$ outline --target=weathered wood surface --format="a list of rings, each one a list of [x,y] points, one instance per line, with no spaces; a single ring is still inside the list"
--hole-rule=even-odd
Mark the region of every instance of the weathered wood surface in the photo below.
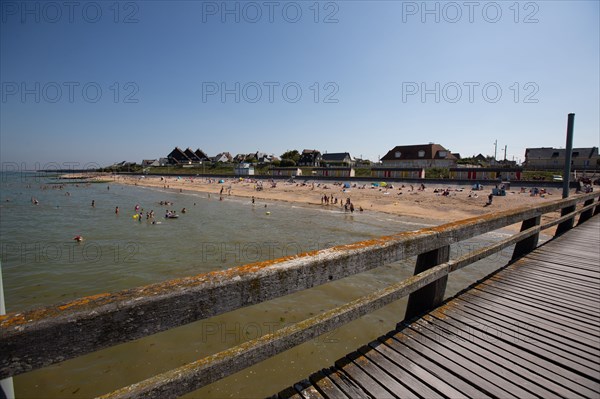
[[[397,329],[338,361],[334,368],[313,376],[301,386],[306,390],[308,383],[324,397],[359,397],[355,390],[360,387],[362,397],[493,397],[600,398],[600,216],[594,216],[583,224],[566,232],[450,300],[440,307],[409,324],[399,324]],[[328,377],[333,373],[343,373],[347,380],[341,385]],[[282,399],[300,391],[292,388],[277,394]],[[325,383],[335,385],[335,390],[321,388]]]
[[[247,306],[255,304],[362,272],[378,266],[430,251],[528,219],[598,197],[598,192],[562,200],[552,201],[538,207],[532,207],[485,215],[414,232],[409,232],[313,252],[165,282],[114,293],[105,293],[50,307],[0,316],[0,378],[16,375],[87,353]]]

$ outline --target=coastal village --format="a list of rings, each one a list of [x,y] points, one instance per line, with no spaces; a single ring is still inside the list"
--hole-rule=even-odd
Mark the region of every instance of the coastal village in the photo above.
[[[254,205],[266,206],[271,201],[298,203],[313,206],[337,207],[343,210],[374,211],[395,215],[449,221],[533,204],[543,200],[558,198],[566,154],[564,149],[546,148],[527,148],[523,164],[510,160],[497,160],[492,156],[479,155],[465,158],[440,144],[429,144],[398,146],[389,149],[377,163],[353,156],[348,152],[332,153],[311,149],[285,151],[281,156],[260,152],[232,155],[226,151],[210,158],[203,150],[174,148],[165,158],[143,160],[141,165],[122,162],[105,171],[114,173],[113,178],[117,183],[166,189],[171,192],[198,191],[222,201],[230,197],[246,198]],[[572,172],[580,183],[581,191],[592,190],[592,184],[600,184],[598,177],[600,162],[597,147],[585,148],[574,148],[572,154]]]
[[[485,156],[480,154],[469,157],[461,157],[460,153],[452,152],[441,144],[429,143],[416,145],[400,145],[392,148],[376,162],[353,156],[348,152],[322,152],[316,149],[308,149],[287,151],[279,156],[267,152],[241,153],[234,156],[229,152],[222,152],[214,156],[210,156],[200,148],[196,149],[176,147],[164,157],[153,159],[144,159],[139,163],[123,161],[106,168],[117,172],[139,172],[153,174],[177,173],[182,174],[215,174],[241,176],[297,177],[338,178],[366,177],[380,179],[415,179],[436,178],[462,180],[546,180],[559,179],[564,166],[566,154],[564,149],[546,147],[526,148],[522,164],[506,159],[497,160],[495,156]],[[572,154],[571,169],[593,177],[600,169],[600,158],[597,146],[586,148],[573,148]]]

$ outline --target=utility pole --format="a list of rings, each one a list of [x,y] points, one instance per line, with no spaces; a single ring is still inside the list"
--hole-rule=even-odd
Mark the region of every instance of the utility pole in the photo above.
[[[507,149],[507,145],[505,145],[504,154],[504,161],[506,161]]]
[[[573,142],[573,138],[574,122],[575,114],[573,113],[568,114],[567,135],[566,139],[565,160],[563,175],[563,192],[562,197],[566,199],[569,195],[569,183],[571,171],[571,165]]]
[[[495,149],[494,156],[494,160],[496,160],[497,156],[497,140],[495,140],[494,145]]]
[[[568,114],[566,143],[565,156],[565,161],[563,175],[563,191],[562,195],[563,199],[569,197],[569,186],[571,170],[571,165],[573,142],[573,135],[575,114],[573,113]],[[574,224],[574,218],[570,218],[560,223],[557,227],[555,234],[557,236],[562,234],[572,228]],[[561,216],[564,216],[575,211],[577,206],[573,205],[561,209]]]

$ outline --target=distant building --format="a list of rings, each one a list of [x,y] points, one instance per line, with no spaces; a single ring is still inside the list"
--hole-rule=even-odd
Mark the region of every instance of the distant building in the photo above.
[[[273,167],[270,169],[272,176],[290,176],[288,177],[297,176],[302,176],[302,171],[300,168],[294,167]]]
[[[238,165],[234,168],[234,172],[236,176],[253,176],[255,173],[254,167],[252,164],[246,163],[242,163]]]
[[[238,154],[233,158],[233,162],[238,163],[243,163],[246,159],[248,155],[249,154],[240,154],[242,153]]]
[[[400,146],[396,146],[383,157],[381,159],[382,166],[387,167],[416,168],[448,168],[456,166],[457,158],[441,145],[430,143],[431,144]]]
[[[523,170],[522,168],[490,167],[458,167],[456,168],[449,168],[449,174],[451,179],[464,180],[503,180],[516,181],[521,180]]]
[[[556,169],[561,170],[565,167],[566,149],[557,149],[549,147],[543,147],[541,148],[527,148],[525,152],[525,158],[524,167],[531,169]],[[592,147],[590,148],[573,148],[571,158],[571,168],[577,170],[596,170],[600,169],[600,160],[598,147]]]
[[[175,148],[175,149],[171,151],[171,153],[167,156],[169,164],[174,165],[190,165],[192,164],[192,160],[178,147]]]
[[[184,152],[184,153],[190,160],[192,165],[193,164],[199,164],[202,162],[200,158],[198,157],[194,151],[193,151],[188,147]]]
[[[210,159],[205,152],[198,148],[194,153],[196,156],[200,161],[201,162],[205,162],[210,161]]]
[[[223,152],[218,154],[214,157],[210,159],[214,162],[220,162],[225,163],[232,162],[233,158],[230,154],[229,152]]]
[[[371,177],[383,179],[388,178],[398,178],[421,179],[425,178],[425,168],[400,168],[379,166],[375,166],[371,168]]]
[[[149,160],[142,160],[142,164],[141,162],[142,167],[146,168],[147,167],[153,167],[160,166],[160,164],[158,160],[156,159],[153,159]]]
[[[350,167],[354,165],[354,163],[348,151],[343,153],[326,153],[322,155],[321,160],[322,164],[328,167],[338,167],[345,166]]]
[[[321,160],[321,153],[317,150],[310,150],[306,149],[302,151],[298,164],[300,166],[316,167],[320,166]]]
[[[259,164],[272,163],[276,158],[274,154],[268,154],[263,152],[259,152],[257,151],[254,155],[254,156],[257,160]]]
[[[353,177],[355,176],[355,172],[354,168],[348,167],[319,167],[317,168],[313,168],[313,174],[319,177],[339,177],[337,178]]]

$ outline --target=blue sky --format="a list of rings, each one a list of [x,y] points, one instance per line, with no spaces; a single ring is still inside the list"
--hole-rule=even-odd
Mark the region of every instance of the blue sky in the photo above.
[[[583,147],[599,146],[600,72],[600,13],[598,1],[472,2],[339,1],[335,2],[294,1],[221,2],[177,1],[14,2],[2,0],[0,35],[0,157],[3,164],[16,162],[31,168],[50,163],[108,164],[166,156],[174,146],[201,148],[211,156],[226,150],[233,154],[260,151],[279,154],[289,149],[317,148],[323,152],[344,152],[376,160],[394,146],[435,142],[463,155],[494,154],[494,141],[498,142],[498,158],[503,158],[506,144],[508,159],[523,160],[525,148],[543,146],[564,147],[567,113],[576,113],[574,146]]]

